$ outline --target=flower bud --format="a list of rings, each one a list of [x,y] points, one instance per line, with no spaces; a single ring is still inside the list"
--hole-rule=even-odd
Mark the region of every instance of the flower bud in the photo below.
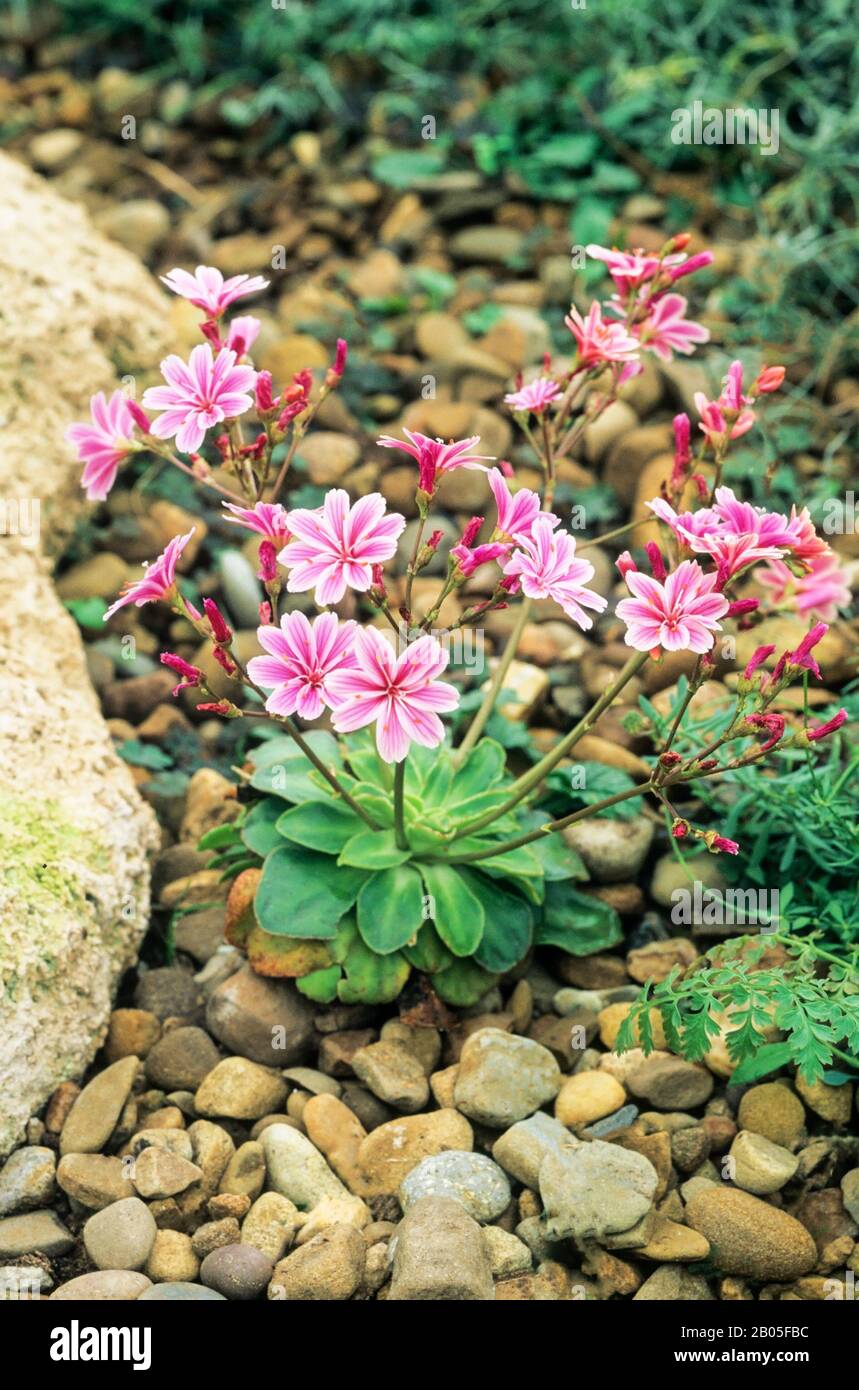
[[[233,634],[214,600],[207,597],[204,601],[204,610],[211,626],[213,638],[216,644],[227,645],[232,641]]]

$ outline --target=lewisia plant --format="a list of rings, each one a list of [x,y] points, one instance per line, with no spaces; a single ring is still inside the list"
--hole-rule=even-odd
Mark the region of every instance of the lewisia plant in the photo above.
[[[202,311],[201,341],[186,362],[174,355],[161,364],[165,384],[148,388],[140,406],[117,393],[92,401],[92,423],[72,427],[90,497],[103,498],[131,456],[148,450],[221,496],[225,522],[259,540],[260,655],[241,661],[228,623],[212,598],[199,611],[183,593],[176,566],[191,535],[177,537],[114,602],[108,616],[127,604],[165,603],[211,644],[215,660],[245,695],[227,699],[208,688],[205,673],[174,652],[161,658],[180,677],[175,691],[197,690],[200,710],[247,721],[255,749],[243,771],[242,817],[203,839],[232,878],[227,935],[262,973],[294,978],[304,995],[321,1002],[392,1001],[415,970],[434,999],[469,1005],[540,943],[584,954],[622,939],[614,910],[576,886],[588,874],[559,832],[628,798],[651,797],[678,838],[697,840],[712,854],[736,854],[737,844],[684,814],[689,785],[792,745],[808,748],[844,722],[843,710],[818,728],[775,707],[788,682],[820,675],[814,653],[846,592],[837,561],[803,509],[784,516],[739,500],[721,478],[731,443],[753,427],[762,398],[782,385],[783,368],[767,367],[745,386],[741,363],[732,364],[718,398],[696,397],[697,419],[676,417],[674,467],[647,511],[619,532],[658,521],[663,540],[616,561],[627,596],[614,606],[593,587],[594,566],[555,510],[557,468],[651,352],[664,360],[706,341],[707,329],[689,319],[676,283],[711,262],[709,253],[686,256],[687,236],[677,236],[658,255],[589,248],[609,268],[616,290],[606,302],[570,307],[568,358],[516,383],[504,399],[543,476],[539,491],[518,485],[511,464],[488,457],[477,438],[442,441],[409,430],[377,441],[414,462],[416,520],[404,579],[396,587],[386,573],[407,525],[379,493],[356,497],[332,488],[320,507],[290,509],[282,500],[291,464],[321,404],[341,381],[348,357],[343,340],[322,380],[303,370],[285,384],[254,368],[248,354],[260,326],[250,315],[225,323],[228,307],[267,286],[258,276],[224,279],[215,268],[171,272],[164,282]],[[525,770],[511,771],[504,748],[486,730],[536,600],[553,600],[582,631],[614,625],[630,650],[628,661],[581,719]],[[647,663],[661,663],[667,654],[688,653],[690,676],[670,731],[654,751],[650,776],[601,800],[554,819],[539,805],[549,778]],[[796,612],[809,622],[807,635],[792,652],[761,645],[738,677],[734,712],[708,747],[691,745],[682,723],[689,704],[715,667],[714,644],[732,623],[748,628],[772,610]],[[422,614],[413,601],[414,581],[436,556],[443,536],[430,519],[444,474],[462,468],[485,474],[486,516],[475,516],[449,550],[437,594]],[[464,727],[461,691],[448,669],[453,634],[518,603],[510,638]],[[479,601],[470,601],[469,578],[478,567],[491,577]],[[439,619],[446,597],[460,594],[459,617],[447,626]],[[302,727],[323,716],[327,728]]]

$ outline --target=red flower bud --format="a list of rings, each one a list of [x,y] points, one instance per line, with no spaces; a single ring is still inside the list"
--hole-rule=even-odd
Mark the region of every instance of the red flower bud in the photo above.
[[[151,429],[151,423],[149,418],[140,406],[133,399],[128,398],[126,402],[129,412],[138,428],[144,433],[150,433]]]
[[[233,635],[231,630],[222,615],[217,605],[213,599],[206,597],[204,601],[204,611],[210,623],[214,640],[218,645],[228,645],[232,640]]]
[[[275,404],[272,391],[272,374],[266,370],[258,372],[256,380],[255,397],[257,409],[263,412],[271,411]]]

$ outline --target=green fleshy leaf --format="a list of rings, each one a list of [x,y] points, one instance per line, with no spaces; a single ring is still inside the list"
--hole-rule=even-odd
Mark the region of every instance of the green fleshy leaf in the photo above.
[[[457,804],[490,788],[503,777],[505,771],[506,757],[505,751],[501,744],[490,738],[483,737],[469,752],[454,778],[452,790],[452,802]]]
[[[454,964],[456,959],[443,943],[431,922],[425,922],[418,932],[416,944],[403,947],[403,954],[415,970],[428,974],[434,974]]]
[[[469,885],[484,907],[485,923],[483,936],[474,953],[475,961],[487,970],[497,973],[504,973],[520,963],[530,949],[533,932],[533,913],[527,901],[518,895],[508,892],[479,873],[472,871],[467,873]]]
[[[410,856],[410,850],[402,850],[397,847],[394,829],[377,831],[366,829],[355,833],[343,846],[338,859],[338,864],[352,866],[373,871],[396,866],[405,862]]]
[[[324,854],[339,854],[346,843],[364,827],[364,823],[357,814],[341,803],[331,800],[323,803],[311,802],[297,806],[281,814],[277,822],[277,829],[280,835],[291,841]]]
[[[616,910],[599,899],[581,892],[569,880],[562,882],[551,882],[547,885],[542,920],[538,922],[534,944],[556,946],[577,958],[609,949],[623,940],[623,933],[619,916]]]
[[[265,862],[255,901],[257,921],[263,930],[276,935],[289,935],[304,939],[330,939],[335,936],[338,921],[353,904],[367,876],[357,869],[338,867],[334,858],[296,845],[283,844],[269,854]]]
[[[581,881],[587,881],[590,876],[579,854],[566,844],[559,833],[552,833],[534,841],[530,846],[542,865],[544,876],[548,881],[557,881],[572,878]],[[532,830],[546,823],[547,818],[544,813],[538,811],[529,813],[522,817],[523,829]]]
[[[154,771],[159,771],[173,766],[173,758],[156,745],[145,743],[139,740],[125,740],[117,749],[119,756],[126,762],[133,766],[137,766]]]
[[[397,951],[386,955],[379,955],[369,947],[357,936],[344,961],[345,978],[341,979],[338,988],[338,998],[345,1004],[378,1004],[394,1002],[407,982],[411,967],[401,952]]]
[[[283,810],[282,805],[276,798],[265,798],[252,806],[241,826],[241,837],[246,847],[263,858],[283,842],[276,828],[276,822]]]
[[[216,850],[235,845],[241,839],[239,828],[236,823],[232,822],[213,827],[200,838],[197,845],[199,851],[211,850]]]
[[[383,955],[397,951],[415,937],[423,920],[423,890],[420,876],[416,869],[408,865],[401,865],[377,872],[367,879],[358,895],[357,906],[358,927],[364,941],[371,950]]]
[[[484,905],[472,890],[466,878],[455,867],[443,864],[419,866],[426,891],[433,899],[433,920],[439,937],[456,957],[472,956],[480,942],[484,928]]]
[[[477,1002],[496,982],[497,976],[486,972],[472,960],[465,959],[457,961],[447,969],[439,972],[433,976],[432,981],[435,990],[444,1001],[456,1007],[469,1007]]]
[[[339,965],[329,967],[313,971],[295,981],[296,987],[301,994],[317,1003],[324,1004],[332,1003],[338,996],[338,988],[342,975],[342,971]]]
[[[368,782],[360,781],[350,787],[350,793],[361,805],[380,825],[389,827],[393,825],[394,821],[393,795],[383,789]]]

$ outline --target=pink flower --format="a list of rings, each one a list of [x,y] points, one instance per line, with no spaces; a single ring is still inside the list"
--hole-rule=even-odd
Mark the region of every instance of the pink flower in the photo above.
[[[244,274],[231,277],[225,281],[220,271],[215,267],[198,266],[193,275],[182,269],[176,268],[160,279],[175,293],[189,300],[193,305],[206,313],[209,318],[219,318],[229,305],[241,297],[256,293],[266,288],[269,282],[261,277]]]
[[[829,630],[828,625],[824,622],[819,622],[809,630],[794,650],[786,654],[786,665],[798,669],[809,669],[818,679],[822,679],[819,666],[815,658],[811,654],[812,650],[822,639]]]
[[[787,523],[787,531],[790,537],[791,554],[798,560],[804,563],[815,557],[829,552],[829,546],[817,533],[808,509],[804,507],[798,513],[795,505],[792,505],[790,517]]]
[[[479,456],[473,451],[480,441],[478,436],[470,437],[462,441],[445,444],[439,439],[432,439],[418,432],[404,429],[409,442],[405,443],[391,436],[381,436],[376,443],[382,447],[399,449],[411,455],[419,464],[419,487],[429,495],[434,491],[437,476],[461,467],[474,471],[479,470],[486,471],[483,464],[494,461],[492,456]]]
[[[723,486],[716,489],[714,512],[730,531],[737,534],[756,535],[764,545],[787,548],[793,545],[795,535],[787,518],[778,513],[768,511],[737,499],[731,488]]]
[[[136,607],[168,597],[175,586],[175,571],[180,555],[197,528],[192,528],[188,533],[173,538],[154,562],[146,566],[143,578],[125,585],[120,596],[104,615],[103,622],[107,620],[122,607],[133,603]]]
[[[711,852],[719,852],[737,855],[740,847],[739,843],[708,831],[708,833],[705,837],[708,847]]]
[[[363,497],[350,510],[348,493],[340,488],[327,492],[323,506],[315,510],[295,509],[289,515],[290,531],[295,538],[278,555],[280,563],[292,569],[287,585],[289,592],[301,592],[315,587],[316,603],[327,605],[338,602],[348,587],[364,592],[371,587],[373,566],[387,561],[395,553],[397,541],[406,523],[404,517],[396,513],[385,516],[385,499],[377,492]]]
[[[152,433],[159,438],[176,437],[177,447],[185,453],[198,450],[208,429],[226,419],[235,418],[251,408],[253,401],[248,392],[253,390],[256,373],[250,366],[236,366],[236,353],[229,349],[222,349],[214,360],[209,344],[201,344],[194,348],[187,364],[177,355],[171,355],[161,363],[161,371],[169,385],[146,389],[143,405],[164,411],[152,424]]]
[[[169,667],[181,677],[180,682],[173,688],[171,693],[175,698],[184,688],[194,688],[200,686],[204,679],[204,674],[201,669],[188,663],[178,655],[168,652],[162,652],[160,658],[161,663]]]
[[[664,584],[639,572],[631,572],[626,575],[626,583],[634,597],[617,604],[617,614],[627,624],[626,643],[638,650],[649,651],[661,647],[668,651],[689,650],[701,654],[711,649],[715,641],[714,633],[721,629],[718,619],[726,614],[729,602],[722,594],[714,591],[717,575],[703,571],[696,561],[684,561],[669,575]]]
[[[828,548],[823,553],[815,555],[805,561],[809,566],[809,572],[797,578],[782,560],[771,560],[758,576],[761,583],[769,590],[772,602],[778,606],[793,605],[802,617],[815,616],[827,622],[834,622],[839,608],[848,606],[851,600],[851,590],[846,581],[846,574],[837,555]]]
[[[739,438],[751,429],[755,421],[754,411],[745,407],[752,405],[752,398],[742,394],[742,364],[736,360],[729,369],[720,396],[714,401],[709,400],[701,391],[694,394],[694,401],[701,417],[699,427],[715,447],[723,445],[730,439]]]
[[[618,555],[615,565],[623,579],[629,573],[637,570],[637,566],[630,552],[627,550]]]
[[[248,663],[248,674],[256,684],[273,690],[264,705],[270,713],[288,716],[296,712],[304,719],[316,719],[326,706],[333,706],[329,683],[333,673],[354,666],[353,639],[357,624],[351,620],[341,624],[333,613],[321,613],[311,624],[305,615],[297,611],[283,615],[279,627],[263,626],[257,630],[258,642],[269,655],[252,658]]]
[[[660,270],[678,266],[688,258],[683,254],[675,253],[661,259],[658,255],[645,253],[642,249],[625,252],[614,249],[607,249],[595,244],[588,244],[585,249],[587,255],[604,262],[607,266],[614,282],[625,297],[631,289],[637,288],[646,281],[652,279]]]
[[[462,541],[452,548],[450,552],[462,574],[468,576],[472,574],[476,568],[486,563],[506,557],[509,553],[510,545],[496,542],[487,542],[472,549]]]
[[[677,537],[686,544],[690,544],[689,536],[699,538],[719,531],[719,518],[713,509],[701,508],[694,512],[678,513],[665,499],[657,497],[645,504],[663,522],[668,525]]]
[[[706,554],[713,559],[721,573],[722,584],[750,565],[766,560],[778,559],[783,552],[777,547],[760,543],[756,533],[736,534],[727,530],[696,536],[680,532],[695,553]]]
[[[687,300],[679,294],[666,294],[653,303],[647,318],[636,329],[642,347],[652,352],[663,361],[670,362],[674,351],[687,355],[694,351],[695,345],[709,340],[710,333],[703,325],[685,318]]]
[[[389,643],[376,629],[369,627],[355,631],[354,647],[357,670],[332,672],[327,686],[335,701],[333,725],[338,732],[350,732],[375,722],[377,749],[386,763],[401,762],[406,756],[412,741],[431,748],[443,742],[444,730],[439,715],[456,707],[460,696],[453,686],[435,679],[447,666],[448,654],[432,636],[422,636],[397,657]]]
[[[847,710],[842,706],[830,720],[814,728],[809,728],[805,730],[808,741],[814,742],[841,728],[848,718]]]
[[[681,257],[682,264],[669,270],[672,283],[713,263],[715,257],[711,251],[707,250],[697,253],[689,258]],[[666,257],[664,264],[668,264],[675,257]]]
[[[79,458],[86,461],[81,481],[89,501],[104,501],[113,486],[119,466],[130,452],[135,420],[126,397],[121,390],[116,390],[107,401],[102,391],[92,397],[90,403],[92,423],[75,423],[66,430],[66,438],[77,447]]]
[[[743,679],[750,680],[757,670],[775,651],[775,644],[765,644],[757,647],[753,653],[743,672]]]
[[[786,370],[784,366],[777,365],[762,369],[755,381],[752,390],[759,394],[767,394],[779,390],[784,381]]]
[[[594,300],[584,320],[575,306],[571,306],[570,313],[565,319],[565,324],[573,335],[578,347],[579,365],[584,368],[609,362],[635,362],[641,345],[622,324],[603,320],[600,304]]]
[[[223,518],[227,521],[244,527],[281,546],[285,544],[290,535],[288,514],[280,503],[257,502],[253,508],[247,509],[225,501],[222,505],[234,515]]]
[[[510,540],[518,540],[522,537],[530,537],[535,520],[542,515],[550,520],[553,527],[559,524],[557,517],[550,513],[542,513],[540,509],[540,498],[536,492],[523,488],[514,493],[509,492],[504,476],[499,469],[495,468],[488,472],[489,485],[496,503],[498,513],[495,534]]]
[[[235,318],[230,321],[226,343],[227,348],[235,352],[238,359],[247,354],[255,341],[262,326],[260,320],[253,316],[248,315]]]
[[[553,401],[561,395],[560,387],[555,381],[544,378],[539,378],[515,392],[504,396],[504,402],[516,411],[526,411],[538,414],[543,413]]]
[[[531,598],[553,598],[584,631],[592,627],[592,619],[584,612],[585,607],[601,613],[607,606],[607,599],[583,586],[594,576],[594,567],[587,561],[575,557],[576,541],[570,534],[552,529],[557,522],[545,516],[538,516],[533,524],[531,536],[520,536],[517,543],[521,548],[514,552],[503,569],[505,576],[520,578],[523,593]]]

